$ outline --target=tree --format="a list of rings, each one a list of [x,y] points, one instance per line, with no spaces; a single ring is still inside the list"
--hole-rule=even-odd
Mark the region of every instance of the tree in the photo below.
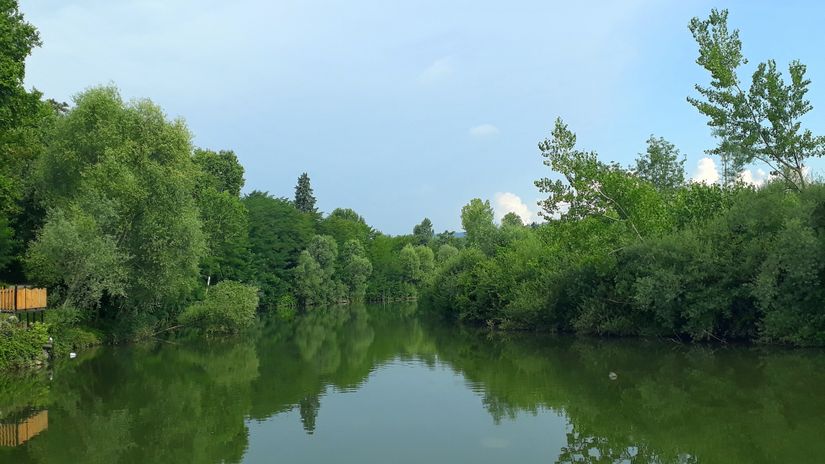
[[[61,288],[63,306],[84,309],[97,309],[105,295],[111,298],[126,296],[128,272],[128,257],[118,244],[115,237],[104,232],[94,217],[76,208],[52,210],[46,223],[27,253],[27,272],[35,281],[53,288]]]
[[[247,281],[254,282],[263,292],[260,303],[263,308],[274,309],[279,297],[293,292],[292,284],[294,273],[290,270],[297,265],[301,251],[305,249],[315,233],[313,216],[297,210],[292,202],[284,198],[274,198],[265,192],[253,191],[241,200],[248,213],[249,235],[249,247],[251,255],[250,274]]]
[[[663,138],[657,138],[651,135],[647,142],[647,148],[646,153],[637,155],[635,173],[642,179],[651,183],[659,192],[672,192],[683,185],[685,181],[685,159],[674,145]]]
[[[199,148],[194,150],[193,160],[201,169],[204,174],[199,180],[200,183],[205,184],[220,192],[225,192],[234,197],[238,197],[244,184],[244,169],[234,152],[230,150],[222,150],[217,152]]]
[[[492,237],[495,232],[495,226],[493,222],[494,213],[488,199],[484,201],[475,198],[462,208],[461,217],[462,227],[466,233],[466,237],[469,244],[481,247],[486,252],[492,252],[490,248]]]
[[[810,130],[801,128],[801,118],[813,108],[805,98],[810,82],[805,76],[806,66],[798,61],[791,61],[788,70],[790,82],[786,83],[774,60],[760,63],[752,76],[750,89],[744,89],[737,73],[740,66],[748,62],[742,53],[738,30],[729,31],[727,25],[728,11],[712,9],[708,19],[692,18],[689,28],[699,47],[699,55],[696,62],[711,74],[710,87],[695,86],[701,98],[688,97],[688,101],[709,119],[708,124],[719,141],[719,146],[709,152],[720,156],[724,160],[730,159],[736,167],[758,160],[765,163],[794,189],[800,190],[806,187],[805,171],[807,158],[822,156],[825,151],[825,137],[813,135]]]
[[[26,22],[16,0],[0,0],[0,237],[0,272],[9,264],[16,263],[10,271],[15,279],[19,277],[18,255],[33,236],[33,229],[40,226],[41,214],[22,214],[26,206],[34,204],[30,200],[31,166],[35,158],[41,154],[44,148],[47,131],[57,114],[41,99],[42,94],[35,90],[27,91],[24,87],[25,61],[34,48],[41,45],[40,37],[34,26]]]
[[[550,219],[557,217],[565,221],[577,221],[590,217],[597,217],[625,224],[637,238],[641,239],[646,232],[660,232],[669,228],[672,218],[668,214],[661,196],[652,185],[632,175],[615,163],[607,164],[600,162],[595,152],[585,152],[575,149],[576,136],[559,117],[552,132],[552,138],[541,142],[539,146],[546,165],[562,176],[564,180],[543,178],[534,182],[541,192],[548,193],[548,198],[539,202],[544,217]]]
[[[296,208],[300,211],[306,213],[316,213],[316,200],[313,195],[313,191],[310,183],[310,179],[307,173],[302,173],[295,188],[295,194],[294,203]]]
[[[299,257],[298,264],[294,270],[296,290],[300,301],[306,306],[321,305],[334,303],[341,297],[339,284],[334,280],[336,262],[338,254],[337,244],[333,237],[321,235],[315,235]]]
[[[247,212],[239,196],[243,183],[243,168],[232,151],[215,152],[210,150],[196,149],[192,160],[200,168],[195,187],[195,198],[199,209],[208,251],[201,265],[204,277],[208,279],[213,276],[223,279],[243,280],[248,274],[246,267],[249,259],[248,252],[248,223]]]
[[[348,208],[337,208],[319,223],[319,233],[334,237],[340,247],[343,247],[346,242],[353,239],[367,244],[373,234],[373,230],[367,224],[363,217],[353,210]]]
[[[459,250],[455,247],[448,244],[444,244],[439,247],[437,255],[438,261],[439,263],[443,263],[459,253]]]
[[[100,240],[114,247],[111,252],[123,257],[124,287],[121,297],[110,299],[105,307],[122,323],[133,320],[144,326],[173,316],[197,284],[198,266],[206,250],[194,193],[198,170],[192,161],[191,135],[182,121],[168,121],[160,108],[146,99],[125,103],[115,87],[97,87],[76,96],[74,108],[57,120],[49,146],[38,162],[33,181],[37,188],[38,200],[52,211],[43,229],[64,228],[60,223],[75,224],[89,222],[84,228],[84,241]],[[62,254],[41,254],[38,258],[41,266],[61,267]],[[69,288],[75,285],[68,273],[59,285]],[[51,249],[42,243],[34,243],[34,249]],[[49,235],[44,233],[36,240],[45,241]]]
[[[427,282],[432,276],[435,270],[435,264],[434,253],[430,247],[422,245],[419,245],[414,247],[416,253],[419,259],[419,273],[418,280],[421,282]]]
[[[402,278],[405,282],[413,285],[417,283],[420,277],[421,272],[419,255],[411,244],[408,244],[402,248],[399,255],[399,259],[401,266],[402,274]]]
[[[420,224],[414,226],[413,231],[413,235],[415,238],[417,243],[422,245],[428,243],[434,236],[434,232],[432,223],[429,218],[424,218]]]
[[[351,239],[346,242],[341,253],[342,262],[341,271],[341,280],[346,285],[351,300],[363,300],[366,292],[367,281],[372,271],[373,266],[367,257],[366,252],[361,242]]]
[[[523,227],[524,224],[520,216],[513,212],[508,212],[502,219],[501,224],[502,226],[517,227]]]

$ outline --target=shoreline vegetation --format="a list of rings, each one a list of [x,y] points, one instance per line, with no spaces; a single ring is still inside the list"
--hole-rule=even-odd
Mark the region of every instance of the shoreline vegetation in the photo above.
[[[243,194],[244,169],[233,151],[194,147],[184,120],[171,120],[148,99],[125,101],[114,86],[92,87],[77,94],[70,105],[24,87],[25,58],[41,43],[37,31],[22,15],[15,0],[0,1],[0,282],[48,286],[51,306],[46,323],[27,329],[0,315],[0,370],[28,367],[42,361],[42,339],[53,336],[57,355],[100,343],[118,343],[155,337],[169,330],[194,330],[208,335],[239,332],[253,324],[258,313],[276,313],[288,319],[297,312],[340,303],[413,301],[448,318],[505,330],[527,330],[609,336],[655,336],[680,340],[731,340],[800,346],[825,346],[825,185],[809,176],[807,162],[825,152],[825,139],[802,127],[802,117],[813,108],[805,97],[809,84],[803,63],[792,62],[784,74],[773,61],[758,64],[750,78],[739,77],[745,64],[737,31],[727,29],[728,12],[713,10],[707,19],[694,18],[688,25],[700,51],[696,62],[709,73],[710,81],[687,100],[705,117],[720,145],[708,152],[721,160],[724,170],[718,182],[696,183],[686,179],[683,154],[664,138],[652,136],[632,167],[601,160],[595,152],[578,149],[575,133],[559,118],[538,151],[548,171],[534,183],[547,198],[540,203],[544,223],[526,224],[513,212],[496,224],[490,202],[474,198],[460,211],[464,234],[436,231],[426,217],[408,235],[390,236],[375,230],[354,210],[340,207],[327,214],[318,211],[309,175],[301,173],[291,200],[256,190]],[[770,178],[758,187],[744,182],[743,169],[756,164],[770,169]]]

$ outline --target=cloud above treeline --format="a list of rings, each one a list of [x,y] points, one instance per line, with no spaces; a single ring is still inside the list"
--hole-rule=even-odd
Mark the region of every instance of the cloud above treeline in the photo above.
[[[505,215],[512,212],[519,216],[525,224],[528,224],[539,221],[538,214],[525,204],[519,196],[510,192],[496,192],[493,198],[493,205],[495,220],[499,223]]]
[[[696,170],[694,174],[691,178],[691,182],[698,183],[712,184],[717,183],[721,180],[721,176],[715,160],[709,157],[704,157],[698,161]],[[737,178],[742,182],[758,187],[763,185],[769,179],[769,175],[762,169],[750,170],[752,169],[746,169],[737,174]]]

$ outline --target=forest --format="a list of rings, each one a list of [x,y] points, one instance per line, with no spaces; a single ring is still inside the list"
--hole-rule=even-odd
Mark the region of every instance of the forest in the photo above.
[[[408,235],[392,236],[376,231],[352,208],[319,212],[308,173],[298,176],[292,198],[280,198],[263,191],[244,189],[244,169],[233,150],[196,147],[184,120],[170,118],[149,99],[125,100],[114,85],[90,87],[65,104],[24,86],[25,60],[41,42],[37,29],[26,21],[15,0],[0,0],[0,282],[48,287],[50,308],[46,323],[24,329],[12,316],[0,319],[0,369],[28,366],[41,355],[40,347],[51,335],[59,352],[100,343],[139,340],[176,328],[214,334],[237,332],[254,325],[258,314],[275,313],[284,318],[320,307],[361,302],[419,301],[421,308],[457,321],[503,330],[523,330],[619,336],[652,336],[684,340],[741,341],[809,346],[825,343],[825,186],[811,176],[808,163],[823,154],[825,139],[801,125],[810,110],[805,64],[791,61],[784,73],[774,61],[760,62],[751,76],[742,76],[745,63],[738,31],[727,28],[728,12],[713,10],[707,18],[690,20],[689,29],[698,47],[697,64],[709,73],[709,85],[697,85],[688,101],[706,121],[719,146],[708,151],[725,166],[721,181],[709,184],[688,181],[681,152],[664,138],[651,136],[632,167],[609,162],[580,147],[574,131],[558,118],[536,154],[547,169],[536,174],[544,222],[525,225],[513,212],[497,224],[489,201],[473,198],[460,210],[463,233],[437,232],[426,217]],[[769,168],[770,180],[758,188],[742,181],[741,171],[752,164]]]

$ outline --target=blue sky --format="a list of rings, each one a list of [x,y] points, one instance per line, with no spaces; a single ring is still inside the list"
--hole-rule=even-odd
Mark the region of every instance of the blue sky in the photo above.
[[[692,16],[706,16],[712,7],[731,9],[730,26],[740,28],[749,72],[757,62],[774,57],[783,69],[792,58],[807,63],[814,109],[805,122],[816,133],[825,133],[825,29],[821,25],[825,7],[816,2],[602,1],[343,1],[81,0],[23,0],[20,5],[28,20],[39,28],[44,44],[28,61],[27,84],[66,102],[76,93],[93,85],[115,83],[126,97],[149,97],[171,116],[185,118],[197,146],[235,151],[246,168],[246,191],[256,189],[291,198],[297,176],[308,171],[322,211],[351,206],[373,226],[390,234],[406,233],[426,215],[438,230],[460,229],[459,209],[474,196],[491,200],[499,215],[513,209],[528,217],[537,210],[534,180],[548,174],[535,145],[548,135],[556,116],[562,116],[577,134],[580,147],[598,151],[602,159],[630,164],[651,134],[668,138],[687,156],[688,174],[694,175],[704,151],[714,145],[704,119],[684,99],[709,78],[695,63],[696,49],[686,25]]]

